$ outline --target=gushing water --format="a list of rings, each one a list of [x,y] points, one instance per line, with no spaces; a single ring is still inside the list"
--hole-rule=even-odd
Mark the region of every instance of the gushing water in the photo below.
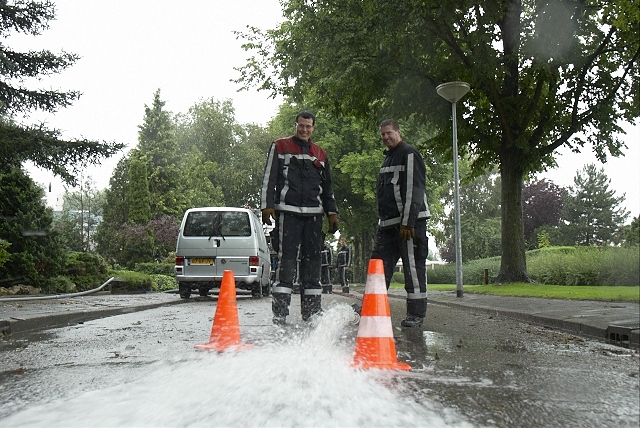
[[[138,371],[131,381],[42,404],[16,413],[0,421],[1,426],[102,426],[106,427],[231,426],[319,427],[324,426],[348,427],[437,426],[470,426],[452,411],[428,400],[418,402],[402,390],[402,373],[393,371],[362,371],[351,367],[353,340],[345,340],[347,327],[354,316],[352,309],[345,304],[338,304],[327,310],[321,318],[304,328],[288,326],[267,337],[254,342],[257,346],[243,351],[222,353],[195,351],[191,354],[131,369]]]

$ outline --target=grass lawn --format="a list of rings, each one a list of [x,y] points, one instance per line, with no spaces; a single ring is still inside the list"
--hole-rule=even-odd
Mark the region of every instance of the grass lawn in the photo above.
[[[486,285],[465,285],[463,289],[465,293],[478,293],[511,296],[520,296],[562,299],[585,300],[598,300],[640,302],[640,286],[566,286],[518,283],[499,285],[494,284]],[[434,290],[442,290],[447,291],[456,289],[456,284],[429,284],[427,289]],[[404,288],[404,284],[392,283],[391,288]]]

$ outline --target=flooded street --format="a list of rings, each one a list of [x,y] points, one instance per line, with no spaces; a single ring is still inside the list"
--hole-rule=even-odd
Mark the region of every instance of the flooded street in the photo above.
[[[430,304],[424,329],[396,329],[404,314],[404,301],[390,298],[398,360],[411,364],[412,372],[361,370],[351,367],[358,326],[352,323],[351,298],[335,295],[323,296],[325,314],[316,325],[301,322],[297,295],[287,325],[279,328],[271,323],[271,299],[237,299],[242,342],[254,345],[251,349],[221,353],[196,350],[193,346],[208,342],[215,309],[215,299],[191,300],[182,304],[102,319],[0,342],[4,370],[0,375],[0,426],[329,426],[346,427],[411,426],[498,426],[502,427],[577,426],[638,427],[638,356],[637,352],[498,317]]]

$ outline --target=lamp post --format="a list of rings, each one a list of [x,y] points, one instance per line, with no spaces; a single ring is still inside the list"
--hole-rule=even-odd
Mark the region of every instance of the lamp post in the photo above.
[[[456,293],[457,297],[463,297],[462,257],[461,242],[460,198],[459,187],[458,155],[457,138],[456,104],[470,89],[470,84],[463,82],[456,81],[441,84],[435,88],[439,95],[451,103],[452,107],[453,129],[453,157],[454,179],[454,199],[455,233],[456,271]]]

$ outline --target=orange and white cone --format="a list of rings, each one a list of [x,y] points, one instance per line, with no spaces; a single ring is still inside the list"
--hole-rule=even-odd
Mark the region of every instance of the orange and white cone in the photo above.
[[[209,343],[195,346],[197,349],[210,350],[215,350],[221,352],[231,348],[235,350],[239,350],[251,347],[251,345],[243,345],[240,340],[239,320],[236,299],[236,293],[234,275],[233,271],[229,270],[224,271],[219,294]]]
[[[355,354],[352,366],[365,369],[412,370],[408,364],[397,361],[389,304],[385,280],[383,262],[379,259],[370,259],[359,327],[356,342]]]

